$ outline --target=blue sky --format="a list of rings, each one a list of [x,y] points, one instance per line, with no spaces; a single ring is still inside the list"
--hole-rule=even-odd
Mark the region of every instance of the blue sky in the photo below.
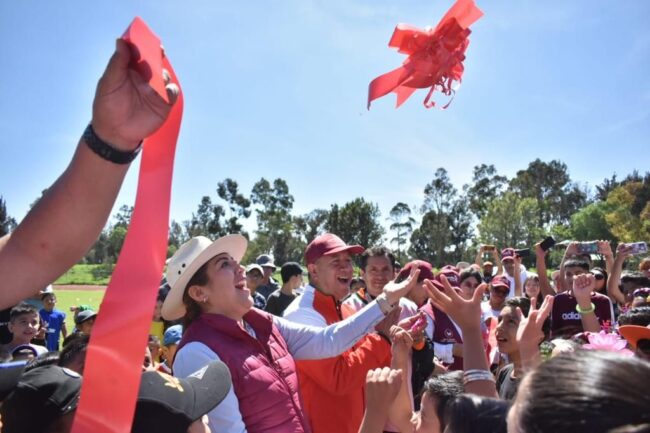
[[[286,179],[295,198],[295,214],[362,197],[378,203],[384,217],[397,201],[421,205],[423,188],[440,165],[446,168],[457,187],[469,181],[474,164],[494,164],[500,173],[510,176],[536,158],[564,160],[573,179],[593,186],[616,171],[621,175],[650,168],[650,2],[644,0],[610,1],[477,1],[485,16],[473,25],[463,84],[448,111],[426,110],[422,105],[424,90],[417,93],[397,111],[393,94],[374,102],[371,112],[366,110],[367,84],[375,77],[400,65],[405,58],[386,46],[396,24],[403,22],[421,27],[434,26],[451,5],[452,0],[365,0],[221,2],[213,1],[79,1],[46,2],[28,1],[0,3],[1,66],[0,73],[0,146],[4,163],[0,175],[0,193],[5,199],[11,216],[23,218],[31,202],[63,171],[90,116],[95,84],[114,48],[114,42],[136,14],[144,18],[161,38],[185,91],[185,113],[177,150],[170,216],[177,220],[188,219],[204,194],[216,197],[216,184],[228,176],[236,180],[246,194],[260,177]],[[115,206],[133,204],[138,170],[133,166]]]

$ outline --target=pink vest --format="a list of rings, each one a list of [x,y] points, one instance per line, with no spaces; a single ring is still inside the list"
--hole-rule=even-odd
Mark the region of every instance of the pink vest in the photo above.
[[[430,301],[429,301],[419,309],[424,312],[433,320],[434,324],[433,342],[445,344],[462,343],[463,341],[455,326],[447,314],[433,306]],[[463,358],[454,356],[454,362],[449,366],[449,370],[463,370]]]
[[[302,408],[294,359],[289,352],[286,342],[274,324],[271,315],[253,308],[243,318],[254,329],[257,338],[252,337],[233,320],[221,315],[211,314],[203,314],[189,326],[179,345],[178,351],[186,344],[195,341],[203,343],[216,353],[229,368],[243,421],[249,433],[271,432],[276,433],[309,433],[310,429]]]

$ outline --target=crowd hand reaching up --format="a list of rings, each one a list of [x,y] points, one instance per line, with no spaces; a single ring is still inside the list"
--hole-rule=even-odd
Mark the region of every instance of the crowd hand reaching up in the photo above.
[[[448,315],[457,323],[464,333],[466,329],[476,329],[480,330],[481,320],[481,304],[482,296],[487,286],[484,282],[478,286],[473,295],[472,299],[468,300],[463,299],[451,286],[445,276],[441,274],[440,279],[445,289],[443,292],[436,288],[434,284],[425,279],[425,289],[435,306],[440,309]]]
[[[624,243],[620,243],[617,247],[616,252],[616,261],[620,260],[621,262],[633,255],[632,252],[632,247]]]
[[[612,251],[610,242],[605,240],[596,241],[598,242],[598,247],[600,254],[601,254],[606,258],[613,258],[613,253]]]
[[[573,294],[577,301],[580,307],[585,309],[589,309],[591,302],[591,294],[595,287],[595,278],[593,274],[582,274],[574,277],[573,282]]]
[[[592,302],[591,295],[595,287],[595,278],[593,274],[582,274],[574,277],[572,289],[573,295],[576,299],[578,308],[584,312],[579,311],[584,332],[599,332],[600,326],[598,319],[595,313],[595,307]]]
[[[542,328],[545,321],[549,316],[552,310],[554,297],[549,295],[544,298],[543,303],[539,309],[536,308],[537,298],[531,298],[531,305],[528,317],[524,317],[521,309],[517,307],[517,314],[519,319],[519,323],[516,335],[516,339],[520,353],[524,370],[528,371],[536,367],[540,363],[539,350],[539,345],[544,338],[544,334]]]
[[[397,306],[383,318],[375,327],[376,332],[380,335],[385,338],[389,341],[391,341],[391,328],[397,324],[400,316],[401,311],[401,307]]]
[[[163,70],[163,77],[165,81],[167,94],[170,104],[166,103],[160,96],[136,70],[129,67],[132,57],[131,49],[125,41],[119,38],[116,42],[116,50],[111,58],[105,71],[98,84],[93,105],[92,124],[96,134],[104,141],[121,150],[127,151],[135,149],[143,139],[154,133],[165,121],[179,93],[179,85],[172,83],[169,71]]]
[[[400,298],[404,296],[409,293],[412,288],[417,284],[420,271],[418,267],[413,267],[407,279],[399,283],[395,283],[394,281],[389,282],[383,289],[383,293],[386,297],[387,301],[392,305],[398,304]]]
[[[389,410],[399,391],[403,380],[402,370],[396,370],[385,367],[367,371],[365,390],[366,409],[361,427],[358,433],[375,433],[383,431],[386,422],[388,418]]]
[[[441,276],[444,292],[435,287],[430,281],[425,280],[425,288],[435,306],[444,312],[461,328],[463,336],[462,350],[463,354],[463,363],[465,371],[478,370],[490,373],[481,332],[481,300],[486,284],[481,284],[474,292],[472,299],[466,300],[455,292],[445,277]],[[465,392],[496,399],[497,395],[494,380],[484,380],[473,380],[465,384]]]
[[[392,362],[391,366],[394,368],[401,368],[405,366],[408,361],[408,357],[413,343],[413,338],[410,333],[410,332],[400,326],[392,326],[390,330],[390,337],[392,344],[391,348],[392,358]]]

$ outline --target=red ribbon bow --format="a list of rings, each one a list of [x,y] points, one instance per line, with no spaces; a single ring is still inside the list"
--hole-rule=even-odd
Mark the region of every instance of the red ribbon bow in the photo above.
[[[435,106],[435,102],[430,99],[435,89],[439,89],[443,94],[449,96],[453,94],[452,83],[461,81],[464,69],[463,64],[465,50],[469,44],[469,26],[484,14],[477,8],[473,0],[457,0],[434,29],[421,30],[407,24],[398,24],[389,43],[390,47],[397,48],[398,52],[409,56],[399,68],[375,78],[369,85],[368,110],[372,101],[391,92],[397,93],[397,107],[404,103],[418,88],[430,88],[424,102],[426,109]],[[451,101],[441,108],[446,109]]]

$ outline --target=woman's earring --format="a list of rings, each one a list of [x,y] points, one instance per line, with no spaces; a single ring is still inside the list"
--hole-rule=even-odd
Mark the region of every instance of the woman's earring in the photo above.
[[[207,298],[203,298],[202,301],[203,303],[207,303]]]

